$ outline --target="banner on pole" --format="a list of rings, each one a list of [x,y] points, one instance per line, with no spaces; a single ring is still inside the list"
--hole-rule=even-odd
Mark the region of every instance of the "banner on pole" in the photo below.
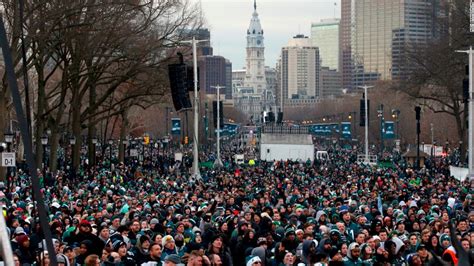
[[[395,138],[394,126],[394,122],[392,121],[384,121],[384,139],[391,139]]]
[[[172,124],[171,129],[171,134],[174,135],[180,135],[181,133],[181,119],[179,118],[172,118],[171,121]]]
[[[347,138],[347,139],[351,138],[351,122],[342,122],[341,124],[342,136],[343,138]]]
[[[474,2],[471,1],[473,0],[471,0],[470,5],[470,32],[473,33],[474,31]]]

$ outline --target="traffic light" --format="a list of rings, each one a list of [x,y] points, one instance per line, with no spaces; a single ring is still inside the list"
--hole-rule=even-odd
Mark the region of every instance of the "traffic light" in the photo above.
[[[224,124],[223,108],[222,101],[219,101],[219,104],[220,128],[223,128]],[[214,127],[217,128],[217,101],[213,101],[213,115]]]
[[[172,64],[168,65],[168,70],[170,85],[171,93],[174,107],[176,111],[183,109],[188,109],[192,107],[188,91],[187,68],[185,64],[182,63],[178,64]]]
[[[150,143],[150,137],[148,136],[144,136],[144,144],[147,145]]]
[[[184,144],[188,144],[189,142],[188,136],[185,136],[184,140]]]
[[[360,100],[360,120],[359,124],[361,127],[365,127],[365,103],[364,98]],[[369,122],[370,118],[370,100],[367,100],[367,111],[368,115],[367,119]]]

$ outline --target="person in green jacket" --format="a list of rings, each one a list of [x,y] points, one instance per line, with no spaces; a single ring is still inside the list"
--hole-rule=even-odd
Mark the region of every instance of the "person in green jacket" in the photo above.
[[[349,245],[348,250],[347,256],[344,258],[343,259],[343,265],[346,266],[354,266],[363,265],[363,263],[360,257],[361,252],[360,247],[358,243],[357,243],[354,242]]]

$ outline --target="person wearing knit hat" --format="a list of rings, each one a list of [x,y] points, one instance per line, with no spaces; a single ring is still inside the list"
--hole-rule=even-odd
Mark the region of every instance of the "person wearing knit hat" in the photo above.
[[[162,238],[162,249],[163,247],[162,253],[161,260],[164,260],[166,256],[173,254],[178,254],[176,249],[175,242],[174,238],[170,235],[167,235]]]
[[[451,245],[451,241],[450,238],[448,234],[441,234],[440,237],[440,244],[439,242],[440,246],[444,249],[446,249]]]
[[[181,259],[178,255],[174,254],[172,254],[167,256],[166,256],[164,260],[164,266],[175,266],[181,263]]]
[[[246,266],[262,265],[262,262],[259,256],[255,256],[256,255],[252,256],[248,256],[247,259]]]

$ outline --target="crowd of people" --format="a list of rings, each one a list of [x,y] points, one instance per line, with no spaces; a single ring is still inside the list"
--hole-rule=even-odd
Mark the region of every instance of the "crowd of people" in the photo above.
[[[188,170],[190,159],[186,156],[181,164],[174,163],[171,152],[162,154],[146,165],[133,160],[113,166],[86,167],[72,178],[68,173],[61,171],[54,173],[39,171],[46,206],[58,265],[222,265],[226,266],[257,265],[269,266],[294,265],[474,265],[474,180],[461,182],[450,176],[447,162],[441,158],[426,161],[426,168],[417,171],[411,168],[398,156],[392,156],[392,167],[371,166],[357,163],[355,150],[329,149],[329,161],[290,161],[258,162],[253,165],[238,165],[232,159],[232,149],[224,149],[224,169],[201,169],[201,178],[191,177]],[[29,177],[19,170],[9,189],[0,182],[0,199],[16,265],[50,265],[50,254],[46,251],[44,237],[33,201]]]

